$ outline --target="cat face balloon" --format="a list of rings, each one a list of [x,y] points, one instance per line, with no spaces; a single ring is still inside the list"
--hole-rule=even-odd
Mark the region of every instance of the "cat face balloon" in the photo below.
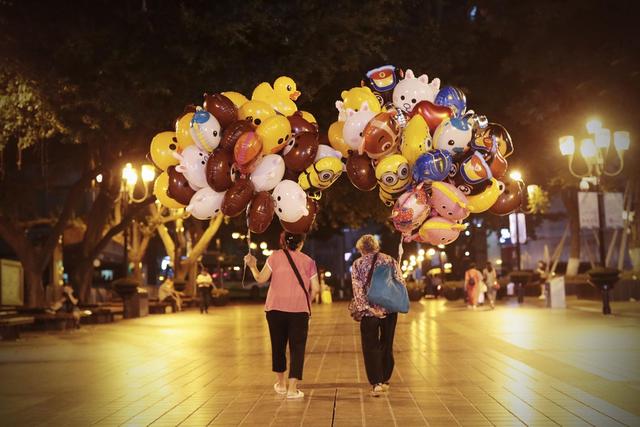
[[[359,111],[347,110],[347,116],[343,130],[343,137],[344,141],[352,151],[359,151],[364,141],[364,130],[369,121],[377,114],[370,110],[367,103],[362,103]]]
[[[405,78],[396,85],[393,91],[393,103],[395,107],[407,113],[411,112],[416,104],[425,100],[433,102],[440,88],[440,80],[436,78],[429,84],[428,75],[424,74],[416,78],[412,70],[408,69],[405,74]]]

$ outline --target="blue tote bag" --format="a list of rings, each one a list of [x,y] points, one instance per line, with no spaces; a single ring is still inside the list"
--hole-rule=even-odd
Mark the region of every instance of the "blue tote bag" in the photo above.
[[[408,313],[409,309],[409,302],[408,293],[406,287],[395,279],[394,275],[393,266],[387,265],[378,265],[374,270],[371,279],[371,284],[367,296],[370,302],[383,307],[389,312],[402,313]]]

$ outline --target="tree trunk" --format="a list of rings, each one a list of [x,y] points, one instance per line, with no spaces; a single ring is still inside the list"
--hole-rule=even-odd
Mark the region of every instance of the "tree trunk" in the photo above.
[[[78,290],[78,296],[81,302],[85,303],[89,302],[90,291],[93,275],[93,260],[90,260],[83,258],[76,263],[75,269],[73,275],[73,280]]]
[[[45,304],[45,299],[43,282],[42,277],[43,272],[33,268],[34,267],[29,265],[32,263],[26,263],[22,262],[24,273],[26,301],[26,306],[31,308],[38,307],[43,307]]]

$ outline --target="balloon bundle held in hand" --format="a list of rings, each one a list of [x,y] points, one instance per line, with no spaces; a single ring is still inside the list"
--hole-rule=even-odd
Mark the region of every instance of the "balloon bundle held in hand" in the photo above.
[[[331,146],[347,158],[346,170],[351,183],[360,190],[371,191],[377,187],[381,201],[392,209],[390,218],[394,226],[403,236],[405,241],[418,241],[435,245],[452,243],[464,228],[463,222],[470,214],[488,211],[498,215],[507,215],[519,207],[523,196],[523,183],[506,181],[507,158],[513,151],[511,137],[505,128],[467,109],[466,95],[454,86],[442,86],[438,77],[430,81],[425,73],[417,77],[412,70],[402,71],[394,66],[388,65],[369,71],[360,86],[342,92],[340,100],[336,102],[339,119],[330,126],[328,136]]]
[[[328,146],[319,146],[318,126],[312,114],[298,110],[295,101],[300,94],[293,79],[282,76],[272,84],[262,83],[254,89],[251,100],[236,91],[210,95],[205,94],[202,107],[188,106],[176,121],[175,132],[161,132],[152,139],[150,150],[151,157],[156,166],[162,170],[154,185],[154,193],[160,203],[169,208],[183,208],[197,219],[207,219],[220,213],[233,218],[246,212],[250,232],[263,233],[271,223],[274,215],[278,216],[283,228],[294,233],[306,233],[312,226],[318,209],[316,199],[341,175],[343,168],[340,153]]]

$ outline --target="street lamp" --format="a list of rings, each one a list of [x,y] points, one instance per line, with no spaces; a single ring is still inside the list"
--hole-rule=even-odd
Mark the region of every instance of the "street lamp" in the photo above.
[[[155,170],[153,166],[148,164],[141,165],[140,174],[131,163],[127,163],[122,170],[121,193],[121,210],[123,218],[131,201],[132,203],[140,203],[147,199],[150,193],[150,184],[155,180]],[[127,276],[129,271],[128,264],[128,244],[129,224],[124,229],[123,233],[124,267],[125,276]],[[142,186],[144,191],[141,197],[135,197],[135,190],[140,177],[142,182]],[[102,182],[102,176],[100,175],[99,180],[96,176],[98,182]]]
[[[603,307],[603,314],[611,314],[609,303],[609,291],[617,281],[619,273],[616,269],[606,269],[606,255],[604,237],[605,220],[604,215],[604,195],[601,184],[604,176],[615,176],[620,174],[624,167],[624,154],[630,147],[630,134],[626,131],[617,131],[613,133],[613,148],[611,143],[611,130],[602,127],[602,123],[595,118],[587,122],[586,126],[589,137],[582,139],[580,146],[580,154],[588,167],[585,173],[577,173],[573,166],[576,149],[575,138],[571,135],[562,136],[559,140],[559,145],[562,155],[567,157],[569,170],[574,177],[581,179],[581,188],[589,189],[589,182],[594,186],[598,202],[599,246],[599,253],[601,270],[595,271],[590,271],[591,282],[602,289]],[[611,169],[611,153],[614,149],[618,163],[618,168]]]

